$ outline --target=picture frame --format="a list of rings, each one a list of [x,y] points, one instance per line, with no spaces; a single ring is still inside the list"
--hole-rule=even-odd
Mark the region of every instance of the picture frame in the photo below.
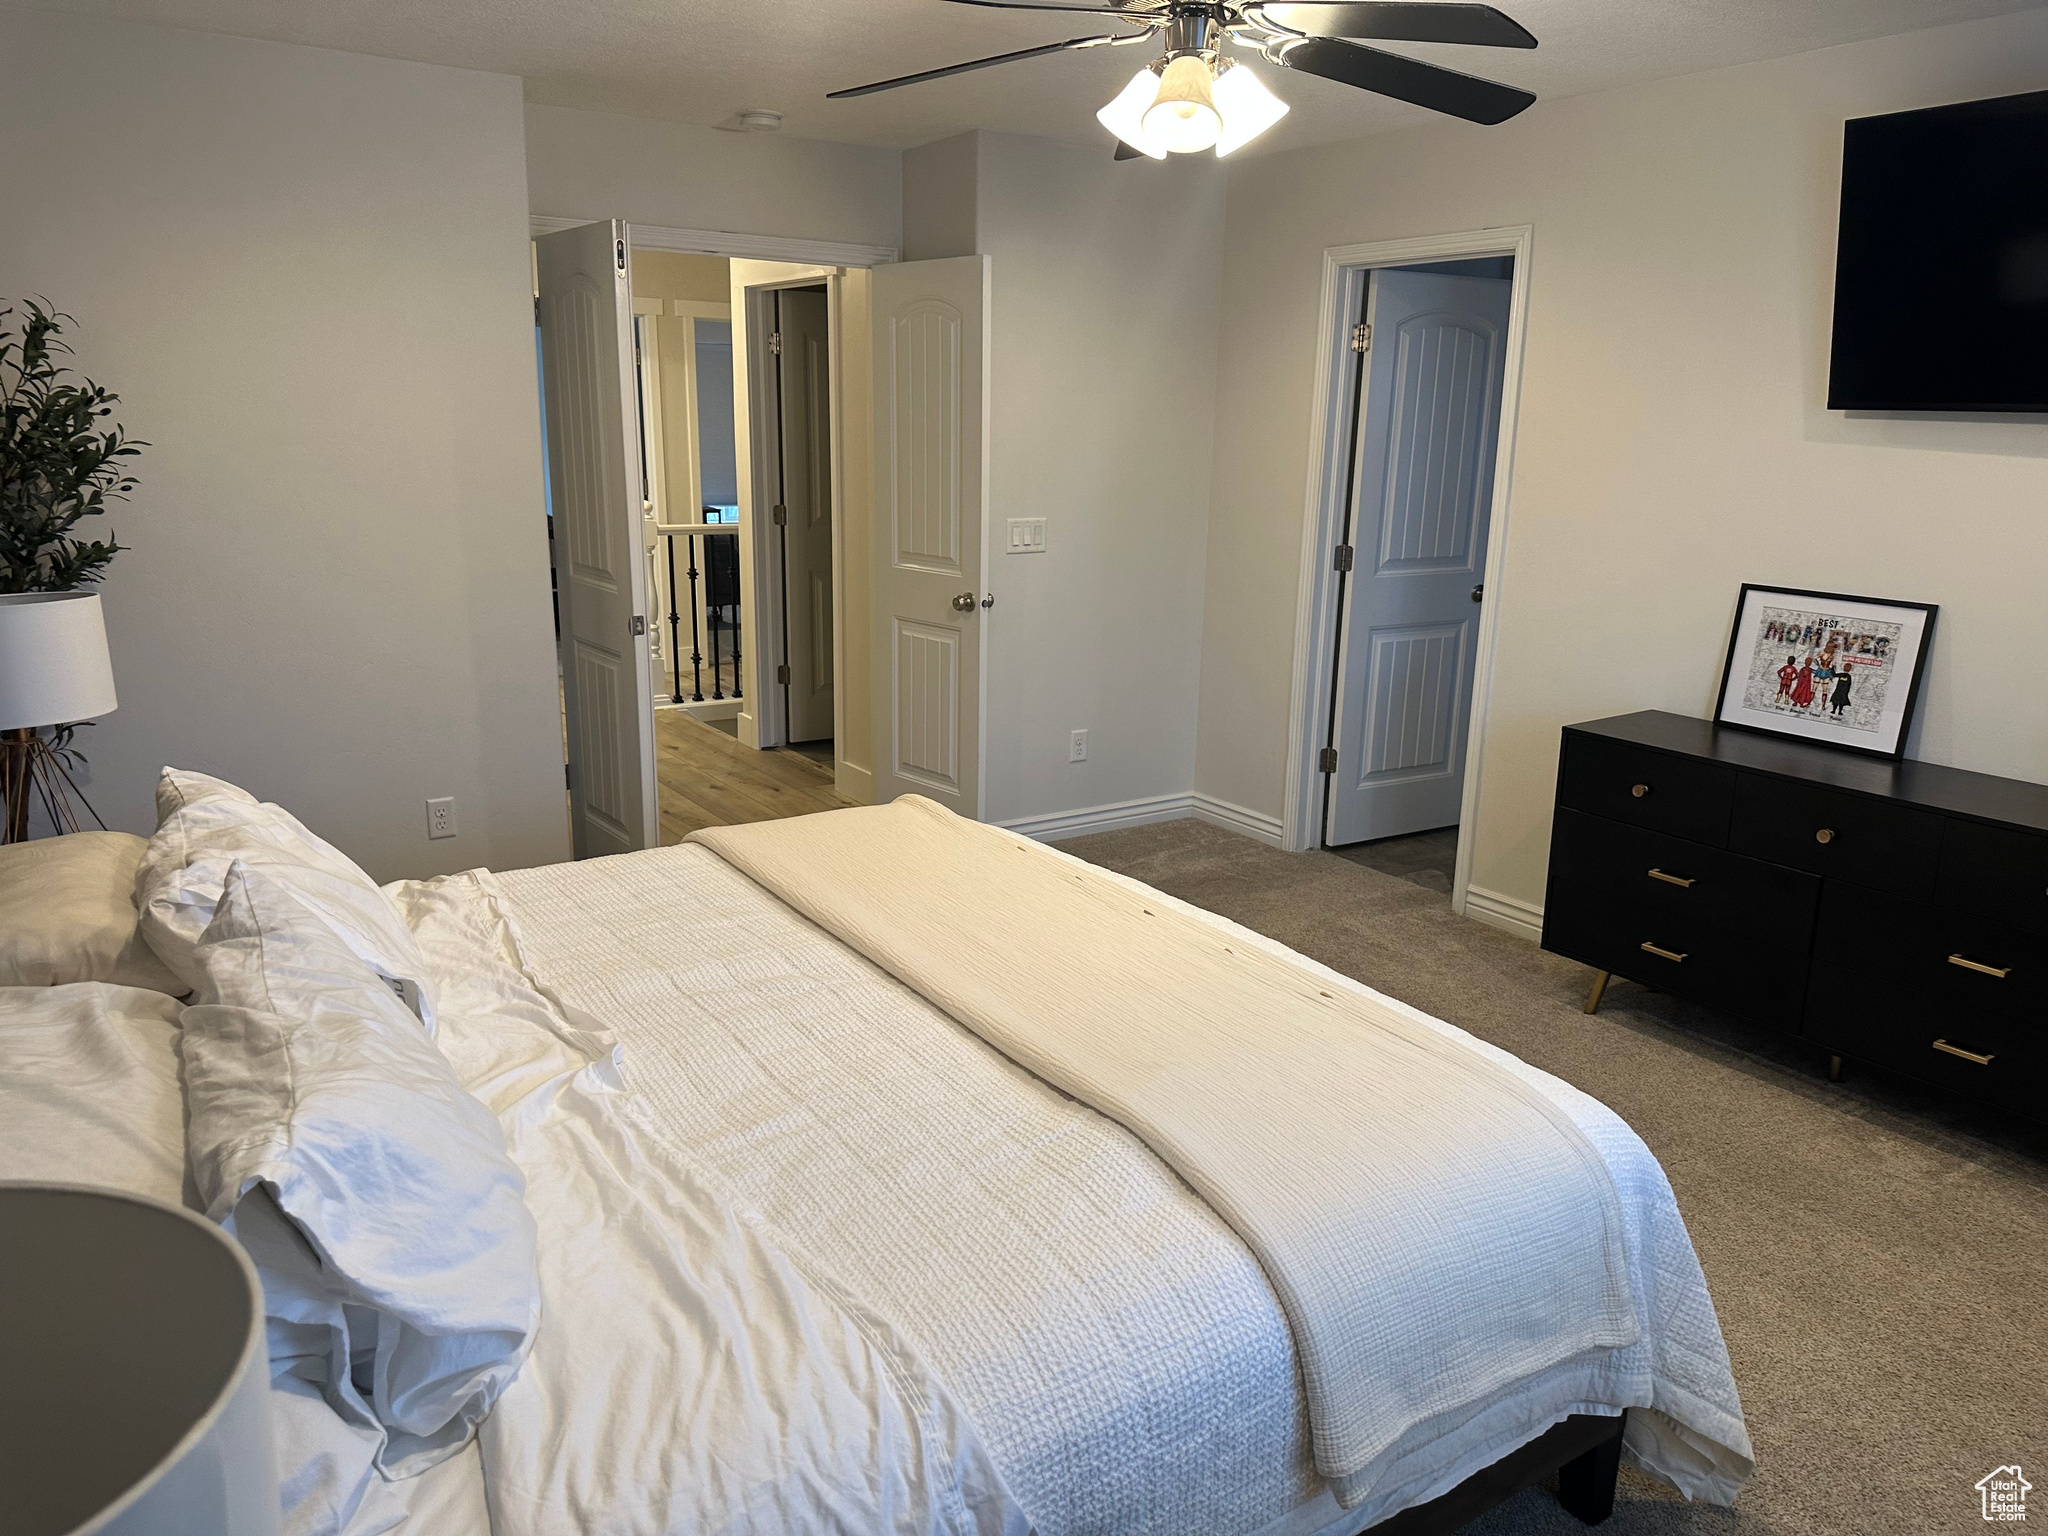
[[[1856,754],[1895,760],[1901,758],[1916,706],[1937,610],[1934,604],[1744,583],[1739,594],[1714,716],[1717,725],[1801,740]]]

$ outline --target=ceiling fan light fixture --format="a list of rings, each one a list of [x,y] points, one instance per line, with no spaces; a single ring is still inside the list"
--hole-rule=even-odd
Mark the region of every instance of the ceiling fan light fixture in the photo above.
[[[1187,53],[1172,57],[1159,78],[1156,97],[1141,119],[1145,136],[1169,153],[1193,153],[1216,146],[1224,131],[1224,123],[1212,93],[1212,66],[1201,54]]]
[[[1132,148],[1156,160],[1165,160],[1167,152],[1146,134],[1142,121],[1158,94],[1161,78],[1149,66],[1140,70],[1118,96],[1097,113],[1098,120],[1121,140]]]
[[[1212,86],[1212,100],[1221,117],[1222,131],[1215,145],[1215,154],[1221,159],[1265,132],[1288,113],[1289,105],[1274,94],[1252,70],[1240,64],[1233,64],[1222,71]]]

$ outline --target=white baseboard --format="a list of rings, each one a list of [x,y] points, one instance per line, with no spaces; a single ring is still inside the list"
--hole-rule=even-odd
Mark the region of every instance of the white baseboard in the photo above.
[[[1541,941],[1544,908],[1474,885],[1467,885],[1464,915],[1530,941]]]
[[[842,761],[836,765],[835,789],[842,797],[861,805],[872,805],[874,798],[872,770]]]
[[[1190,797],[1192,814],[1203,821],[1249,836],[1276,848],[1283,846],[1284,830],[1280,818],[1266,815],[1214,797],[1196,793]]]
[[[1281,846],[1282,832],[1280,819],[1259,814],[1232,803],[1200,794],[1181,794],[1146,798],[1010,821],[1001,824],[1007,829],[1044,842],[1192,817],[1251,837],[1276,847]]]
[[[1139,799],[1065,812],[1016,819],[999,824],[1006,829],[1038,841],[1054,841],[1090,834],[1184,818],[1194,813],[1191,795],[1181,794]]]

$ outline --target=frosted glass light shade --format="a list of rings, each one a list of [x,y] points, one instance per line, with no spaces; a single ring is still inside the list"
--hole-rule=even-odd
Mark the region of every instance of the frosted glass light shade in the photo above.
[[[1277,123],[1289,110],[1288,104],[1273,94],[1252,70],[1239,63],[1221,72],[1211,88],[1213,101],[1221,117],[1222,131],[1215,145],[1216,154],[1220,159],[1249,142]]]
[[[1147,137],[1170,153],[1192,153],[1215,146],[1223,131],[1223,122],[1212,96],[1210,65],[1200,55],[1182,54],[1169,61],[1161,77],[1155,102],[1144,113],[1141,124]]]
[[[93,592],[0,594],[0,730],[45,726],[94,718],[115,710],[117,702],[100,600]]]
[[[1142,118],[1158,95],[1160,79],[1149,67],[1140,70],[1116,98],[1097,113],[1098,120],[1124,143],[1157,161],[1165,159],[1167,151],[1152,141],[1143,129]]]

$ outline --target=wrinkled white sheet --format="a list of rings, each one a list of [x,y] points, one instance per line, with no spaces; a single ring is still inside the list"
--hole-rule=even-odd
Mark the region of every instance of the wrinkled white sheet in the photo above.
[[[177,1052],[181,1003],[161,993],[96,983],[0,990],[0,1178],[92,1183],[204,1209],[187,1171],[184,1099]],[[410,1521],[409,1531],[449,1536],[490,1536],[475,1445],[416,1478],[386,1483],[371,1463],[382,1436],[345,1423],[312,1387],[288,1380],[272,1389],[273,1432],[281,1478],[282,1536],[383,1536]]]
[[[500,1115],[541,1231],[542,1325],[528,1361],[483,1427],[481,1442],[495,1536],[836,1533],[899,1533],[914,1536],[1024,1536],[1028,1525],[963,1411],[893,1330],[743,1205],[716,1175],[675,1150],[649,1120],[606,1037],[573,1025],[519,972],[517,943],[488,877],[464,876],[392,888],[428,955],[442,1009],[439,1042],[466,1085]]]
[[[1729,1500],[1749,1472],[1749,1447],[1713,1308],[1662,1170],[1626,1125],[1597,1102],[1508,1055],[1206,913],[1200,919],[1307,968],[1326,984],[1362,991],[1499,1062],[1550,1097],[1602,1155],[1621,1200],[1640,1341],[1559,1382],[1545,1423],[1503,1422],[1477,1403],[1464,1433],[1443,1438],[1441,1460],[1343,1516],[1313,1469],[1291,1340],[1270,1286],[1242,1242],[1134,1137],[1037,1080],[704,850],[687,847],[501,875],[527,938],[531,967],[564,1000],[617,1032],[662,1139],[703,1163],[901,1331],[964,1405],[1040,1532],[1223,1532],[1353,1530],[1442,1492],[1566,1414],[1632,1407],[1628,1442],[1636,1457],[1698,1496]]]

